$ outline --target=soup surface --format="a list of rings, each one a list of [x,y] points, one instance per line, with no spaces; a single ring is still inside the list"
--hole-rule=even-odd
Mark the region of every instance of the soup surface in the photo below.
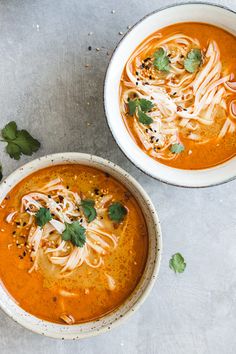
[[[2,203],[0,210],[0,274],[1,282],[20,307],[39,318],[53,322],[72,324],[96,319],[113,310],[126,300],[132,292],[141,278],[146,262],[148,246],[148,238],[147,229],[143,215],[135,199],[126,188],[108,174],[96,169],[80,165],[60,165],[38,171],[23,180],[13,188]]]
[[[236,40],[235,36],[221,29],[211,25],[200,23],[180,23],[159,30],[147,38],[132,54],[125,67],[121,78],[120,91],[120,107],[123,118],[130,133],[140,148],[153,158],[164,164],[181,169],[203,169],[222,163],[236,155],[236,53],[234,49],[236,45]]]

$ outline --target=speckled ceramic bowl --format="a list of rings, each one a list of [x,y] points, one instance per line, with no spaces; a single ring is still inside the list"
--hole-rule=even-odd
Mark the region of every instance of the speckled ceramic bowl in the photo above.
[[[208,23],[224,29],[236,35],[236,13],[224,7],[208,3],[189,3],[181,3],[176,5],[168,6],[152,13],[141,20],[123,37],[113,54],[106,75],[104,89],[104,103],[108,124],[117,143],[126,155],[136,166],[149,175],[164,182],[183,187],[205,187],[220,184],[236,178],[236,158],[233,158],[224,163],[211,168],[199,170],[183,170],[167,166],[156,161],[149,156],[134,142],[125,125],[120,112],[119,101],[119,89],[121,76],[126,63],[132,53],[143,40],[157,30],[170,25],[181,22],[199,22]]]
[[[149,197],[140,185],[125,171],[113,163],[99,157],[91,155],[79,153],[63,153],[59,154],[49,155],[35,160],[18,169],[2,182],[0,186],[0,204],[6,195],[17,183],[30,174],[45,167],[61,164],[80,164],[97,168],[108,173],[127,187],[137,200],[143,212],[148,227],[149,239],[149,247],[147,263],[141,280],[132,294],[119,308],[98,320],[76,325],[69,326],[51,323],[37,318],[31,315],[18,306],[16,302],[12,299],[4,288],[3,284],[0,284],[0,307],[14,320],[25,327],[37,333],[51,337],[65,339],[78,339],[95,335],[102,333],[111,329],[122,322],[132,314],[141,305],[148,295],[153,285],[159,269],[161,253],[161,230],[157,214]]]

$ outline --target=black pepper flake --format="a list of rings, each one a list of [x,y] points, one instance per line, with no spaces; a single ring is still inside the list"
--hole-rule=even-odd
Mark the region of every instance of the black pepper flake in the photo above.
[[[146,133],[148,133],[148,129],[145,129]]]
[[[172,94],[173,96],[177,94],[177,92],[175,92]]]
[[[136,82],[137,87],[138,86],[138,82]]]
[[[139,74],[137,70],[136,73],[137,77]]]
[[[141,67],[142,65],[142,68],[145,68],[145,64],[142,63]]]
[[[51,195],[48,195],[49,200],[51,197]]]
[[[25,258],[26,254],[26,251],[23,251],[23,255]]]
[[[19,227],[20,223],[21,222],[16,222],[16,226],[17,224]]]
[[[99,189],[98,188],[94,188],[94,193],[97,195],[99,195]]]
[[[69,189],[69,186],[67,184],[66,188]]]
[[[89,45],[88,50],[91,51],[92,49],[91,45],[90,47]]]
[[[152,80],[152,76],[150,74],[149,79]]]
[[[151,59],[149,56],[148,58],[146,58],[144,59],[144,63],[145,63]]]
[[[13,231],[12,234],[15,235],[16,233],[16,231]]]
[[[23,256],[21,255],[18,256],[20,257],[18,258],[23,259]]]
[[[26,226],[28,224],[25,222],[23,222],[23,226]]]

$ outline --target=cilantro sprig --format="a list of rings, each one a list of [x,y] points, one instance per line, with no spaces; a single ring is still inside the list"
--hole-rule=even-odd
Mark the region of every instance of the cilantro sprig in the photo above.
[[[50,209],[44,208],[40,208],[36,214],[35,217],[36,217],[36,221],[37,225],[41,227],[42,228],[45,224],[51,220],[52,220],[52,216],[49,210]]]
[[[129,110],[129,114],[132,115],[136,113],[137,113],[138,118],[140,123],[144,124],[145,125],[150,125],[153,121],[153,119],[149,116],[146,113],[151,110],[154,106],[154,105],[150,100],[144,99],[137,99],[137,98],[133,100],[129,100],[128,104]]]
[[[119,202],[115,202],[111,204],[110,204],[108,208],[108,215],[111,220],[119,223],[120,222],[124,219],[127,213],[127,209]]]
[[[81,222],[77,221],[70,224],[69,223],[65,223],[65,229],[62,234],[62,239],[65,241],[71,241],[72,244],[78,247],[83,247],[86,241],[86,233],[85,235],[86,229],[79,223]]]
[[[32,137],[28,131],[24,130],[18,130],[16,123],[12,121],[9,123],[2,129],[1,133],[3,140],[3,141],[7,143],[6,150],[6,151],[10,156],[12,158],[16,160],[19,160],[22,154],[30,156],[40,148],[40,142]]]
[[[167,72],[170,70],[170,64],[169,66],[170,61],[168,56],[163,48],[159,48],[158,50],[154,52],[153,57],[154,55],[154,61],[153,63],[156,68],[160,71]]]
[[[183,256],[179,253],[175,253],[171,258],[169,262],[169,267],[176,273],[180,273],[184,272],[184,271],[186,267],[186,263]]]
[[[171,152],[176,154],[180,153],[184,151],[184,147],[183,145],[179,143],[174,143],[176,144],[172,144],[169,149],[170,149]]]
[[[88,200],[82,200],[81,203],[82,208],[85,216],[86,216],[87,220],[89,223],[93,221],[96,218],[97,214],[95,207],[94,209],[95,202],[92,200],[86,199]]]
[[[188,53],[187,56],[184,61],[184,66],[187,72],[188,71],[190,73],[194,73],[200,66],[202,62],[202,57],[201,50],[198,48],[193,48],[195,49],[191,49]]]

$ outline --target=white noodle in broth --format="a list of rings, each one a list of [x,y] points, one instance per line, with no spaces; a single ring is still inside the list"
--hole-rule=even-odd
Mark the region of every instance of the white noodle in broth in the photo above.
[[[76,193],[69,190],[64,186],[61,179],[55,179],[47,184],[39,191],[26,194],[22,197],[20,210],[11,212],[6,219],[9,224],[17,213],[25,213],[29,214],[29,221],[27,225],[30,229],[27,238],[27,243],[31,251],[31,258],[33,261],[33,265],[29,271],[30,272],[38,270],[38,263],[40,252],[44,254],[52,264],[59,266],[61,269],[61,273],[70,272],[81,266],[82,264],[86,264],[92,268],[99,268],[103,263],[103,256],[115,249],[118,244],[118,238],[113,232],[113,227],[111,223],[96,219],[89,223],[87,221],[80,206],[81,200],[80,196]],[[65,229],[65,223],[71,224],[75,220],[79,220],[82,227],[86,228],[86,242],[83,247],[78,247],[62,239],[61,235]],[[54,217],[42,227],[35,225],[33,216],[37,213],[40,208],[47,208]],[[97,211],[98,215],[104,214],[106,210],[105,204],[112,199],[112,195],[105,195],[96,202]]]
[[[154,106],[146,113],[152,120],[151,124],[144,125],[139,120],[137,109],[133,115],[133,129],[144,149],[152,156],[162,160],[171,160],[177,158],[177,154],[172,153],[170,147],[175,144],[181,144],[181,136],[198,144],[205,144],[215,137],[209,137],[205,132],[206,127],[215,126],[218,108],[222,110],[224,119],[218,133],[218,139],[223,138],[227,133],[231,134],[236,132],[236,100],[234,100],[236,91],[236,83],[231,73],[226,74],[222,68],[221,54],[216,41],[210,40],[207,48],[201,48],[200,42],[195,38],[180,33],[162,38],[161,33],[152,36],[132,54],[125,67],[122,80],[121,101],[121,113],[126,120],[129,113],[128,105],[130,100],[143,99],[150,100]],[[194,48],[198,48],[201,52],[202,63],[193,74],[185,69],[184,62],[188,54]],[[154,64],[154,56],[150,56],[150,48],[155,52],[159,47],[163,49],[169,61],[169,71],[164,73],[157,70]]]

